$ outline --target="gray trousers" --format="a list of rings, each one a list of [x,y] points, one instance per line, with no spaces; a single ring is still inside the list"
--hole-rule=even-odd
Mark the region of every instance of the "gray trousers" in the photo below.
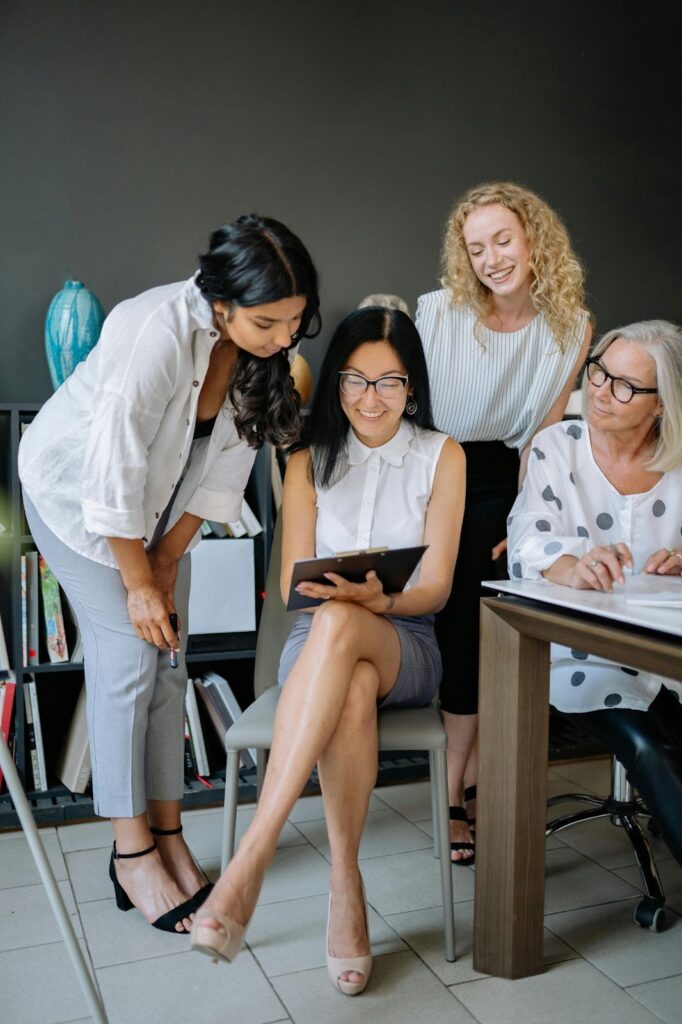
[[[169,651],[163,651],[136,636],[127,611],[127,593],[119,571],[81,556],[61,542],[43,522],[31,501],[24,495],[26,515],[34,541],[71,602],[82,634],[95,810],[96,814],[107,817],[132,817],[145,812],[148,800],[181,800],[183,792],[184,702],[187,682],[185,661],[190,577],[190,556],[186,553],[179,563],[174,597],[182,628],[182,644],[176,669],[169,668]]]

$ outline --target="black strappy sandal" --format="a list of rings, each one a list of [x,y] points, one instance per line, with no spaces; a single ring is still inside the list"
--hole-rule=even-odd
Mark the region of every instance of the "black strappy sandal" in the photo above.
[[[451,821],[462,821],[468,823],[467,815],[463,807],[456,805],[449,806],[449,817]],[[475,843],[471,842],[451,842],[450,845],[451,852],[470,851],[475,852]],[[453,864],[466,866],[473,865],[476,857],[472,855],[471,857],[463,858],[452,861]]]
[[[191,897],[191,901],[197,905],[192,910],[198,909],[207,898],[214,887],[202,870],[206,883]],[[150,826],[150,832],[155,836],[169,836],[181,834],[183,831],[183,826],[181,825],[173,829],[161,829]]]
[[[114,862],[121,859],[129,859],[141,857],[153,852],[157,847],[156,842],[144,850],[134,853],[122,854],[117,851],[114,841],[109,866],[109,875],[113,884],[117,908],[122,911],[128,911],[135,906],[121,885],[117,877]],[[174,927],[197,909],[196,897],[185,901],[159,917],[156,921],[152,922],[152,926],[160,930],[180,935],[189,933],[186,928],[179,930]]]
[[[474,784],[464,789],[464,793],[463,800],[464,804],[473,801],[477,799],[477,786]],[[475,832],[476,820],[475,816],[472,818],[467,818],[468,823],[471,830]]]

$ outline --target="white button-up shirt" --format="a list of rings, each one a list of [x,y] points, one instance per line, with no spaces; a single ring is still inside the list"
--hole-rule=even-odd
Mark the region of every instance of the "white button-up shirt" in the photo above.
[[[117,567],[106,537],[151,540],[156,526],[175,489],[190,452],[200,390],[208,368],[210,353],[218,338],[210,306],[192,280],[154,288],[115,307],[105,321],[98,344],[43,407],[23,436],[18,455],[21,483],[47,526],[71,549],[95,561]],[[186,511],[203,518],[226,522],[238,518],[243,493],[256,453],[236,435],[231,404],[227,401],[216,419],[200,477],[190,474],[178,490],[168,528]]]

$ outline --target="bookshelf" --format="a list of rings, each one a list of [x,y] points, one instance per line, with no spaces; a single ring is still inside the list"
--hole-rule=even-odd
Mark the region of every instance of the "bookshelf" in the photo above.
[[[47,790],[32,791],[23,684],[33,676],[39,691],[47,762],[53,762],[61,731],[66,728],[83,678],[83,663],[70,662],[24,666],[22,649],[21,556],[35,547],[24,516],[17,465],[17,456],[22,423],[29,423],[40,409],[39,403],[0,403],[0,522],[6,529],[0,533],[0,611],[11,665],[17,681],[14,712],[15,761],[37,821],[42,824],[84,820],[93,816],[93,804],[90,794],[74,794],[51,778]],[[236,679],[236,690],[243,704],[252,699],[253,660],[255,656],[256,632],[189,635],[186,660],[191,677],[193,665],[225,671],[224,663],[230,663],[231,681]],[[256,622],[260,621],[261,595],[272,543],[272,519],[271,452],[267,446],[257,454],[247,489],[247,498],[262,526],[262,533],[254,538]],[[198,782],[191,782],[186,790],[182,806],[189,807],[222,801],[224,770],[211,777],[214,788],[208,789]],[[0,829],[17,827],[18,819],[6,792],[0,795]],[[240,543],[237,539],[214,543]]]

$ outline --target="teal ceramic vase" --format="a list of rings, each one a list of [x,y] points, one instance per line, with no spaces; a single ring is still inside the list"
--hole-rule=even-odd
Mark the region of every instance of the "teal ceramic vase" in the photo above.
[[[85,287],[82,282],[67,280],[62,288],[53,298],[47,313],[45,323],[45,343],[47,360],[52,383],[55,390],[65,381],[79,362],[83,360],[98,341],[104,318],[104,311],[99,299]]]

